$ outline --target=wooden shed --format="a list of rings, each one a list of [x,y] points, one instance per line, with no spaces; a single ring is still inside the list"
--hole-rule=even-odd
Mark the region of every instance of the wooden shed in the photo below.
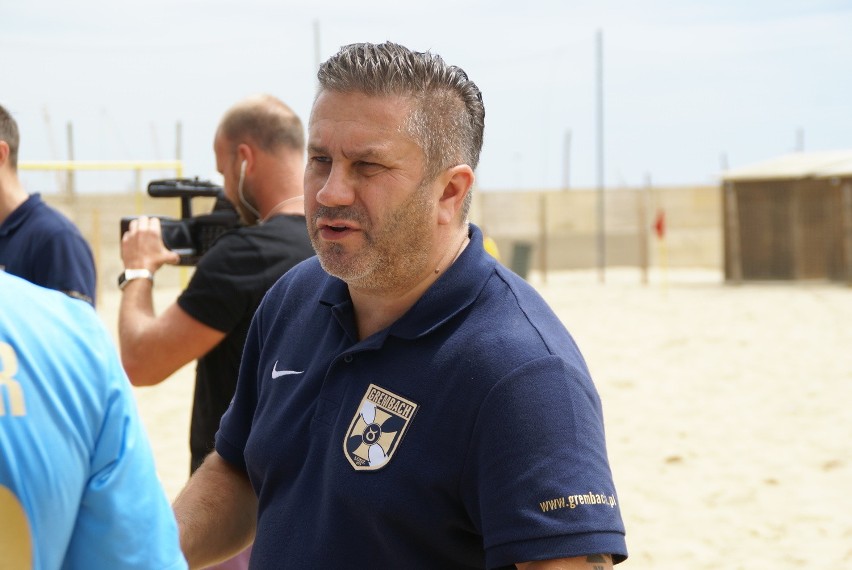
[[[723,175],[722,190],[724,225],[725,278],[729,281],[756,280],[796,280],[819,279],[852,282],[852,150],[840,151],[797,152],[729,171]]]

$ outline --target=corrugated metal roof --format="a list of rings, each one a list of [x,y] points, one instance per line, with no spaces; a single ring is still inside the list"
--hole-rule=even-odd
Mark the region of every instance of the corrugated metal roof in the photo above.
[[[852,177],[852,150],[835,150],[833,151],[817,151],[797,152],[783,155],[775,158],[727,171],[721,176],[724,181],[738,181],[784,179],[822,178],[833,177]]]

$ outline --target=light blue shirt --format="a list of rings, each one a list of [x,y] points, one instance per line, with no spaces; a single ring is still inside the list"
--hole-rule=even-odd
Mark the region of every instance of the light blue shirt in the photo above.
[[[41,569],[72,568],[101,569],[150,568],[176,569],[188,567],[180,551],[175,518],[156,473],[150,446],[137,412],[135,400],[111,339],[91,306],[53,290],[43,289],[0,270],[0,522],[0,565]]]

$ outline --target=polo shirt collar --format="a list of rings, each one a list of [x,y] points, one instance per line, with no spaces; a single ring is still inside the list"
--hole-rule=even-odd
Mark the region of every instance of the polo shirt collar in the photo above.
[[[495,267],[497,261],[484,250],[482,233],[476,225],[469,224],[470,242],[456,261],[438,278],[415,304],[399,319],[390,326],[365,340],[367,344],[380,346],[388,335],[409,339],[419,338],[432,332],[475,301]],[[345,282],[329,275],[320,297],[321,304],[331,307],[334,316],[353,341],[357,338],[352,302]]]
[[[14,232],[17,228],[21,226],[33,210],[39,206],[42,202],[39,192],[32,194],[12,212],[0,226],[0,236],[5,236]]]

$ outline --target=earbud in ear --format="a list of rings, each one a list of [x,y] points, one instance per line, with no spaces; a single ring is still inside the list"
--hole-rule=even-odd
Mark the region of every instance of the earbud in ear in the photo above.
[[[244,177],[245,175],[246,168],[247,164],[247,161],[243,160],[241,166],[241,176]]]

